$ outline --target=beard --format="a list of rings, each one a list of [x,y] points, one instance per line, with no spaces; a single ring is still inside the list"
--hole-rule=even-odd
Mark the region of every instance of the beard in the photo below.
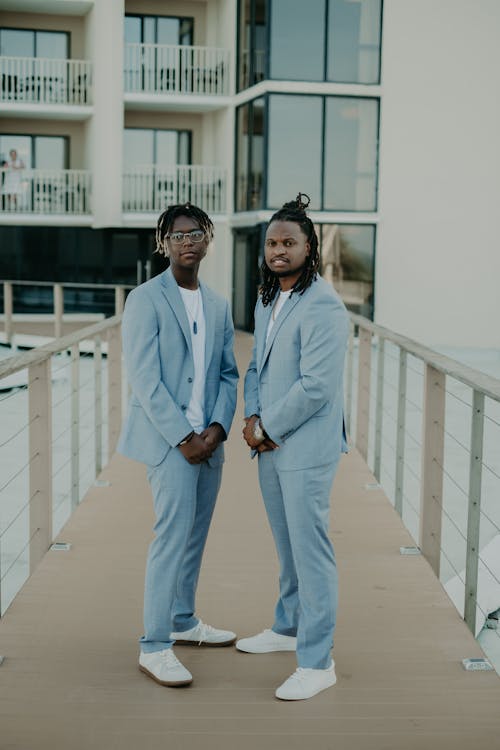
[[[300,267],[291,269],[291,268],[284,269],[276,271],[268,267],[271,273],[277,278],[285,278],[291,276],[302,273],[305,267],[305,264]]]

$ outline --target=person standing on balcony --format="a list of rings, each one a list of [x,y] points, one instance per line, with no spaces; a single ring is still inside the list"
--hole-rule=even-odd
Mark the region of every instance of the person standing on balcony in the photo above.
[[[343,418],[343,368],[348,335],[348,317],[343,303],[331,285],[318,276],[319,264],[318,240],[313,224],[304,211],[310,200],[302,193],[296,200],[285,204],[270,220],[265,237],[265,258],[262,267],[263,282],[255,312],[255,340],[252,358],[245,379],[245,415],[244,440],[258,457],[260,486],[280,561],[280,592],[272,628],[252,637],[239,640],[236,645],[239,650],[253,654],[277,651],[296,651],[298,668],[276,691],[276,697],[285,700],[306,699],[335,684],[336,678],[331,652],[337,605],[337,576],[334,550],[328,535],[330,491],[342,451],[347,450]]]
[[[236,634],[204,624],[195,614],[195,595],[203,552],[220,484],[224,457],[223,444],[229,433],[235,410],[238,373],[233,351],[234,330],[228,302],[198,281],[198,271],[213,235],[213,225],[207,214],[197,207],[188,203],[169,207],[159,218],[156,232],[157,251],[169,258],[170,264],[166,271],[138,287],[129,294],[124,310],[122,331],[124,359],[131,390],[130,408],[118,445],[118,451],[147,465],[156,519],[154,534],[147,559],[144,602],[144,634],[141,640],[139,668],[162,685],[177,686],[191,683],[192,676],[176,657],[173,648],[174,642],[193,645],[224,646],[234,643]]]
[[[22,193],[22,172],[25,168],[24,162],[19,158],[16,149],[11,149],[9,153],[9,160],[2,165],[2,169],[5,174],[2,189],[2,195],[6,197],[5,207],[7,210],[11,209],[16,210],[17,206],[18,198]]]

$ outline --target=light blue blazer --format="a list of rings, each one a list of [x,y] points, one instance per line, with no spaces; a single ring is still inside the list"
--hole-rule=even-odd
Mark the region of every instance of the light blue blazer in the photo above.
[[[264,307],[259,296],[255,310],[255,340],[252,358],[245,379],[245,415],[258,414],[267,433],[279,447],[275,452],[276,468],[287,470],[314,467],[338,460],[342,451],[347,451],[343,415],[343,373],[349,326],[347,312],[341,299],[329,283],[319,277],[302,295],[295,293],[285,302],[274,324],[267,344],[266,333],[274,304]]]
[[[128,380],[132,391],[128,413],[119,440],[117,449],[120,453],[151,466],[159,465],[172,447],[176,446],[192,429],[185,415],[191,397],[194,374],[194,363],[189,323],[179,289],[170,269],[136,288],[128,295],[123,316],[122,331],[123,351]],[[221,424],[228,436],[235,411],[238,373],[233,351],[234,330],[228,302],[200,282],[206,326],[205,366],[206,370],[205,399],[205,421],[207,426],[214,422]],[[221,444],[208,461],[213,466],[221,464],[225,457]]]

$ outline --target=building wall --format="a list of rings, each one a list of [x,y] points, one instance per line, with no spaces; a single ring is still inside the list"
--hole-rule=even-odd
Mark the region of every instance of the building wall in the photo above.
[[[500,347],[500,295],[498,290],[500,275],[500,253],[497,218],[500,202],[500,100],[498,93],[498,72],[500,68],[500,3],[496,0],[385,0],[382,63],[382,90],[379,201],[375,305],[377,322],[430,345]]]

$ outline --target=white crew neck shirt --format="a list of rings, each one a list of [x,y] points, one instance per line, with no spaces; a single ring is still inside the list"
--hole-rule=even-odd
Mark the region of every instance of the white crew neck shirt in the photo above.
[[[178,286],[185,307],[190,329],[192,347],[194,362],[194,375],[191,398],[185,415],[194,430],[199,433],[205,429],[205,353],[206,331],[205,318],[203,308],[203,302],[200,288],[192,290]]]
[[[280,291],[280,293],[273,305],[271,316],[269,320],[268,326],[266,334],[266,344],[280,312],[287,299],[289,298],[292,290],[287,291]]]

